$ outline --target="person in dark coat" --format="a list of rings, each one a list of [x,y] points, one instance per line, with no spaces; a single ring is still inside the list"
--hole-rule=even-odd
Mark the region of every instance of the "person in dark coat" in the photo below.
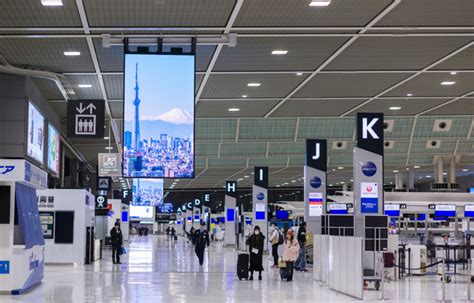
[[[265,236],[262,234],[259,226],[255,226],[253,234],[247,239],[246,243],[249,247],[250,259],[250,265],[249,269],[250,273],[250,277],[249,280],[253,280],[253,272],[256,271],[259,273],[259,280],[262,280],[263,262],[263,255]]]
[[[199,260],[199,263],[201,267],[203,265],[205,248],[206,246],[209,247],[210,243],[210,239],[209,234],[206,228],[205,229],[206,224],[203,222],[200,223],[200,229],[195,232],[194,238],[195,252]]]
[[[120,228],[120,224],[116,222],[114,226],[110,231],[112,247],[112,254],[113,264],[121,264],[120,259],[121,249],[122,251],[123,238],[122,233]]]

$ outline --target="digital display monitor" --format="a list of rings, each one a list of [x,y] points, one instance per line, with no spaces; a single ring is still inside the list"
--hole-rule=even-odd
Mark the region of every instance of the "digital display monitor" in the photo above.
[[[27,155],[34,159],[42,164],[44,161],[44,142],[45,136],[44,123],[44,117],[31,102],[29,102],[28,111],[28,118],[27,151]]]
[[[474,217],[474,204],[469,204],[464,206],[464,217]]]
[[[424,213],[420,213],[418,214],[417,215],[417,221],[425,221],[426,219],[426,214]]]
[[[163,179],[142,179],[134,178],[133,180],[132,201],[132,205],[139,206],[163,206]]]
[[[158,205],[158,212],[161,213],[173,213],[174,211],[174,207],[172,203],[163,203],[160,205]]]
[[[384,214],[391,217],[399,217],[400,215],[400,205],[396,204],[385,204],[384,209]]]
[[[455,217],[456,215],[456,206],[454,205],[444,204],[440,204],[435,206],[435,210],[434,215],[435,218],[444,217]]]
[[[154,208],[151,206],[139,206],[131,205],[130,208],[130,218],[133,219],[153,219],[154,217]]]
[[[282,210],[277,210],[276,213],[276,218],[280,220],[287,220],[289,217],[289,215],[288,211]]]
[[[53,125],[49,123],[48,126],[48,145],[47,164],[48,168],[53,171],[58,175],[59,175],[60,165],[60,137],[59,133]]]
[[[230,222],[234,222],[235,220],[235,209],[231,208],[228,208],[227,211],[227,221]]]
[[[332,203],[330,204],[329,205],[329,213],[332,214],[348,214],[347,204],[343,203]]]
[[[124,93],[123,177],[176,178],[194,178],[194,131],[195,55],[135,54],[125,53]]]

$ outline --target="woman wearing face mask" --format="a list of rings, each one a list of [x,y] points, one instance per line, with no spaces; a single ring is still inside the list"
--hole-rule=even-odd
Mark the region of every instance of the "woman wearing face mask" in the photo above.
[[[259,226],[255,226],[253,234],[248,238],[246,242],[249,247],[250,257],[250,265],[249,269],[250,273],[250,277],[249,280],[253,280],[253,272],[256,271],[259,273],[259,280],[262,280],[263,262],[263,255],[265,236],[262,234]]]

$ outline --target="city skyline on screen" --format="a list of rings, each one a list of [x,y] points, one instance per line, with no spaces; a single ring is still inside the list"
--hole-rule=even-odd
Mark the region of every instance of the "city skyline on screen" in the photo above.
[[[123,176],[128,177],[174,178],[194,178],[194,75],[195,71],[194,56],[182,55],[151,55],[125,54],[124,104],[124,155]]]

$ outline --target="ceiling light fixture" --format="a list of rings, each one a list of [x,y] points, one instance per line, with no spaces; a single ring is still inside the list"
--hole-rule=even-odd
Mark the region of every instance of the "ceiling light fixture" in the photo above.
[[[247,95],[242,95],[242,98],[247,98],[249,96]]]
[[[238,108],[229,108],[228,111],[231,112],[237,112],[241,110]]]
[[[468,169],[462,169],[463,172],[468,172],[470,170]]]
[[[451,74],[449,75],[456,75],[458,73],[454,71],[453,71],[449,73]]]
[[[105,147],[106,150],[112,150],[114,148],[112,147]]]
[[[420,166],[416,165],[413,167],[416,169],[420,168]]]
[[[431,176],[429,175],[427,175],[426,178],[431,178]]]
[[[296,73],[297,76],[302,76],[304,74],[301,72]]]
[[[414,95],[411,93],[407,93],[406,95],[407,97],[411,97]]]
[[[66,51],[62,53],[66,56],[79,56],[82,54],[78,51]]]
[[[104,137],[105,140],[109,140],[111,138],[109,137]]]
[[[402,108],[399,106],[393,106],[388,108],[390,109],[388,110],[397,111],[395,110],[399,110]]]
[[[337,168],[340,170],[344,169],[344,167],[340,166]]]
[[[250,87],[257,87],[261,86],[261,83],[248,83],[247,86]]]
[[[288,52],[288,50],[273,50],[272,53],[272,55],[286,55]]]
[[[93,86],[90,84],[79,84],[78,87],[81,88],[90,88]]]
[[[453,81],[444,81],[440,83],[442,84],[440,85],[448,86],[453,85],[457,82]]]
[[[398,173],[400,171],[398,170],[393,170],[394,173]]]
[[[324,7],[328,6],[331,2],[330,0],[319,0],[315,1],[311,1],[311,4],[310,2],[309,6],[316,7]]]
[[[45,6],[63,6],[63,4],[62,0],[41,0],[42,5]]]

